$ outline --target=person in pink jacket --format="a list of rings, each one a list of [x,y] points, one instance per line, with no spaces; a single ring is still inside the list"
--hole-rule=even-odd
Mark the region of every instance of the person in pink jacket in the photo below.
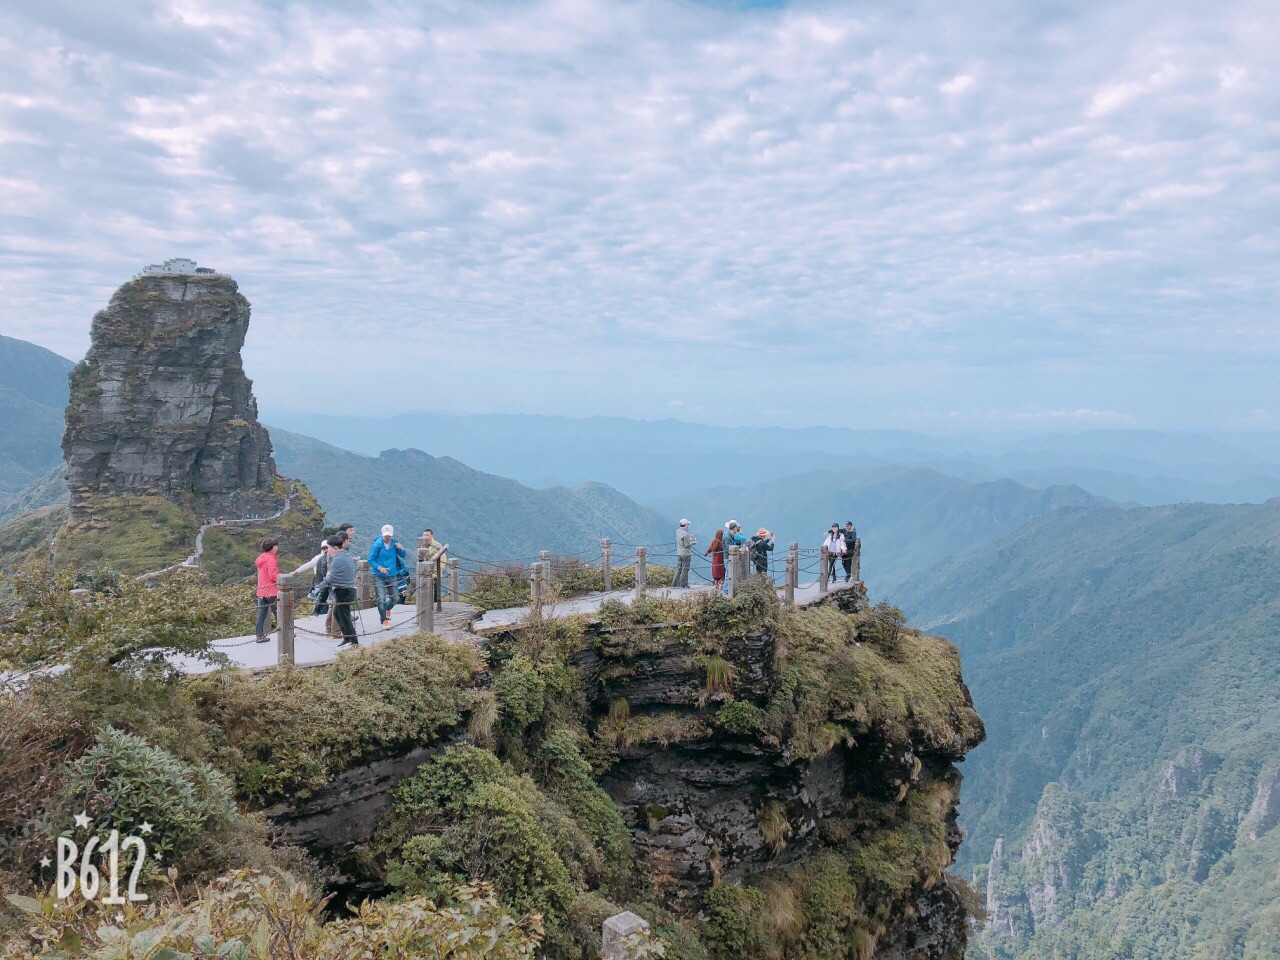
[[[257,594],[258,602],[257,613],[256,642],[263,643],[268,639],[266,630],[269,614],[274,630],[277,614],[278,579],[279,569],[277,556],[279,540],[269,536],[261,542],[261,552],[256,561],[257,571]]]

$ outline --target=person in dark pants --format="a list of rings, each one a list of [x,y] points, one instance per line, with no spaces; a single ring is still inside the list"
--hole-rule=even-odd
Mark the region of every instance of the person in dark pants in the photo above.
[[[278,576],[279,572],[277,554],[279,540],[268,536],[260,543],[261,552],[256,561],[257,571],[257,601],[256,642],[264,643],[268,641],[267,626],[270,619],[273,630],[277,616]]]
[[[347,541],[340,535],[335,535],[328,540],[329,568],[324,584],[332,590],[335,619],[344,639],[339,646],[358,645],[358,639],[351,612],[356,601],[356,563],[349,550],[343,549]]]
[[[850,583],[852,575],[852,569],[857,537],[855,528],[852,521],[847,521],[842,535],[845,545],[845,550],[841,558],[845,574],[845,582]]]
[[[328,545],[327,540],[322,540],[320,544],[320,552],[313,575],[313,589],[319,595],[313,610],[313,615],[327,615],[329,606],[328,601],[329,589],[322,584],[328,571]]]
[[[767,575],[769,570],[769,553],[773,551],[775,543],[773,534],[765,528],[760,528],[755,536],[749,540],[750,556],[754,564],[756,573]]]

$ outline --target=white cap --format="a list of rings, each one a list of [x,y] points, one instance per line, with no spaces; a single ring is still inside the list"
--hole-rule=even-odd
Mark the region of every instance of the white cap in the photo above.
[[[682,519],[678,522],[680,526],[689,526],[691,522],[687,519]]]
[[[388,524],[382,527],[381,532],[381,536],[394,536],[394,529],[392,525]]]
[[[736,520],[731,520],[725,523],[725,528],[728,529],[735,526],[739,526]]]

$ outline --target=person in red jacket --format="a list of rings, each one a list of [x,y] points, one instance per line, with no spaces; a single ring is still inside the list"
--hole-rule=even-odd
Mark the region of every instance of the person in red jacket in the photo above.
[[[261,552],[256,561],[257,571],[257,594],[258,602],[257,613],[256,642],[263,643],[268,640],[266,627],[269,615],[274,629],[277,615],[278,578],[279,570],[277,555],[279,542],[277,538],[267,537],[261,543]]]

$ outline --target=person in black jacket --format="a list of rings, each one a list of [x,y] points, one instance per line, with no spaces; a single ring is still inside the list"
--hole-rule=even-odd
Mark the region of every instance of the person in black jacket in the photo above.
[[[856,531],[852,521],[847,521],[842,535],[845,542],[845,551],[841,558],[845,574],[845,582],[850,583],[852,575],[852,568],[857,538]]]
[[[750,539],[749,544],[750,556],[754,564],[756,573],[761,574],[768,574],[769,559],[768,554],[774,550],[774,538],[771,532],[764,528],[760,528],[755,536]]]

